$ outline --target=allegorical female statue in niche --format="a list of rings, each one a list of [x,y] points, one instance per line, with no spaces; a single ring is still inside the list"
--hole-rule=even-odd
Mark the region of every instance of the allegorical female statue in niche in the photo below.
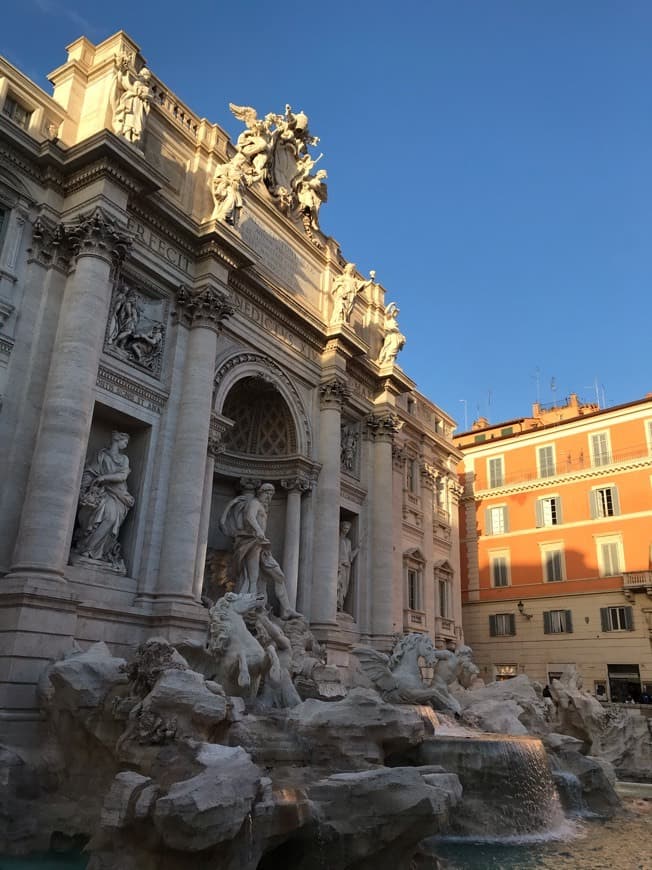
[[[125,571],[118,540],[119,532],[128,512],[135,503],[125,484],[131,470],[128,458],[123,452],[129,444],[129,435],[114,430],[110,447],[99,450],[95,458],[86,465],[83,474],[79,501],[78,520],[79,528],[73,548],[78,555],[96,561],[108,563],[114,570]]]

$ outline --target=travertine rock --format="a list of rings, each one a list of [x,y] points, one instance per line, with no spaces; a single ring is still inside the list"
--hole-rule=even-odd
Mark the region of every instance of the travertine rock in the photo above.
[[[212,744],[203,744],[196,760],[206,769],[192,778],[173,784],[167,793],[156,801],[153,816],[154,824],[165,846],[169,848],[194,853],[214,846],[236,836],[252,808],[261,780],[262,773],[252,762],[248,754],[239,747],[228,747]]]
[[[438,720],[432,708],[406,705],[394,705],[383,702],[374,690],[358,688],[350,691],[346,699],[331,703],[310,699],[289,711],[287,719],[288,727],[311,745],[311,763],[334,769],[360,769],[384,763],[386,755],[403,752],[433,734]]]

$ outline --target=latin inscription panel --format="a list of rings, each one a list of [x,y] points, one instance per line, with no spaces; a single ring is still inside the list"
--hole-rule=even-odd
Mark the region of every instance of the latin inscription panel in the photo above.
[[[241,220],[240,231],[243,240],[261,256],[261,267],[267,268],[277,278],[284,288],[297,294],[312,298],[312,303],[317,304],[314,294],[320,291],[320,272],[300,257],[289,244],[259,224],[250,215]]]

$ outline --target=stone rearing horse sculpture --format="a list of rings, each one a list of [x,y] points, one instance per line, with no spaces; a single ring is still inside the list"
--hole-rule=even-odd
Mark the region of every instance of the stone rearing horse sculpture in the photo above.
[[[248,692],[250,699],[256,698],[262,677],[269,673],[271,678],[276,682],[281,677],[278,659],[271,646],[264,649],[247,627],[243,614],[262,608],[266,598],[262,595],[245,593],[239,594],[228,592],[209,611],[209,632],[207,652],[215,661],[215,678],[223,687],[227,695],[242,695]]]
[[[407,704],[430,704],[437,709],[456,714],[460,712],[460,705],[448,690],[449,683],[453,681],[457,663],[456,654],[447,650],[437,650],[427,634],[409,633],[400,638],[389,657],[369,647],[357,647],[351,651],[359,660],[362,669],[384,699],[390,703]],[[434,667],[434,676],[430,687],[425,683],[421,674],[421,661],[425,667]]]

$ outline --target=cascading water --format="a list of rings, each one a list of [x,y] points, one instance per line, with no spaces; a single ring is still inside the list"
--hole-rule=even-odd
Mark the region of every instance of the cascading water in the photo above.
[[[456,834],[473,838],[494,839],[517,838],[549,834],[564,827],[564,816],[549,769],[545,750],[540,740],[528,737],[512,737],[501,735],[484,734],[459,736],[453,735],[437,736],[419,746],[419,763],[441,765],[447,770],[457,774],[463,786],[462,802],[451,815],[452,828]]]

